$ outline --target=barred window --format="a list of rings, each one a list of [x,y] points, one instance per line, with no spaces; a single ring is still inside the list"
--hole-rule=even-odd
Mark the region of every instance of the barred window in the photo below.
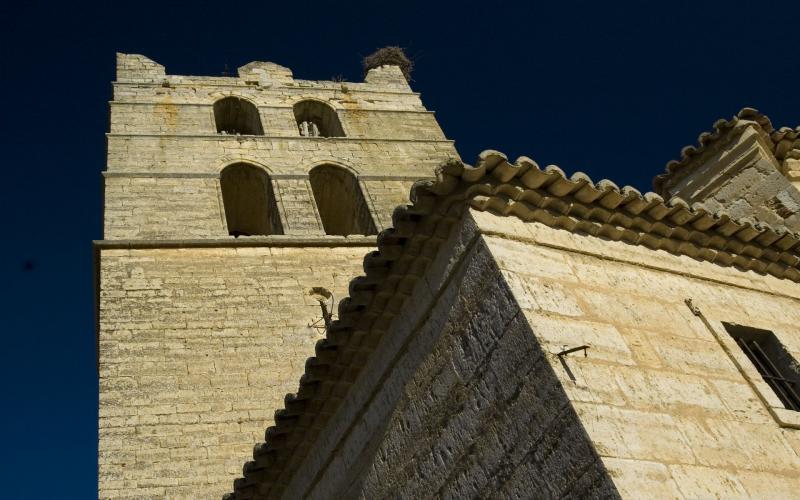
[[[724,323],[725,328],[753,365],[764,380],[787,409],[800,412],[800,365],[781,343],[772,331],[732,324]]]

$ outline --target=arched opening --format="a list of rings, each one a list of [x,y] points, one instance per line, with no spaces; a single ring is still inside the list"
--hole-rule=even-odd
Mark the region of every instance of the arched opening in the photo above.
[[[307,137],[344,137],[344,132],[337,114],[333,108],[321,102],[314,100],[305,100],[299,102],[294,105],[293,109],[300,135]]]
[[[235,135],[262,135],[264,134],[258,110],[255,105],[243,99],[236,97],[226,97],[215,102],[213,107],[217,133]]]
[[[240,236],[282,234],[282,230],[279,216],[269,177],[264,170],[246,163],[238,163],[227,166],[221,173],[220,180],[226,219],[230,236]]]
[[[326,234],[333,235],[368,234],[376,234],[376,228],[356,177],[345,169],[331,165],[320,165],[310,171],[310,182],[315,200]]]

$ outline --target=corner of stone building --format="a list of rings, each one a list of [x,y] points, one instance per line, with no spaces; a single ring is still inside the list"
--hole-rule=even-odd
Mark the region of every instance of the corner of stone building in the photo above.
[[[795,231],[800,230],[800,164],[795,172],[793,162],[785,165],[776,158],[770,138],[757,124],[743,120],[733,127],[721,133],[720,137],[702,147],[698,154],[685,158],[681,167],[671,174],[661,187],[661,194],[666,199],[682,198],[691,205],[697,203],[712,212],[723,212],[733,218],[786,227]],[[798,181],[792,182],[792,175],[798,175]],[[789,174],[788,168],[792,168],[793,174]]]
[[[545,497],[620,498],[613,480],[575,411],[550,359],[521,309],[483,232],[493,230],[490,218],[506,229],[516,229],[520,220],[467,211],[454,226],[404,304],[404,314],[387,329],[343,405],[327,425],[292,476],[283,498],[378,498],[400,493],[411,498],[419,496],[482,497],[498,495],[521,499],[535,490]],[[501,223],[507,219],[515,221],[506,226]]]
[[[146,80],[153,80],[166,77],[165,67],[142,55],[136,54],[127,54],[118,52],[116,55],[116,63],[117,81],[128,81],[133,80],[137,81]]]
[[[410,86],[399,66],[393,65],[383,65],[369,70],[365,77],[365,83],[379,85],[389,87],[398,90],[411,90]]]

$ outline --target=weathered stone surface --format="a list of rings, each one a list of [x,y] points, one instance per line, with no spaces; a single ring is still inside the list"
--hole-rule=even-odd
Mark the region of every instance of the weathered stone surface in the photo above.
[[[800,337],[795,311],[800,311],[799,284],[749,272],[731,272],[707,262],[686,267],[682,257],[650,251],[650,260],[638,256],[629,245],[595,239],[588,245],[588,238],[565,238],[563,232],[533,223],[526,232],[537,238],[525,240],[515,221],[503,232],[503,217],[474,213],[480,228],[491,227],[492,236],[487,239],[489,250],[501,267],[519,306],[525,304],[525,314],[538,341],[555,354],[560,343],[565,348],[589,344],[586,357],[578,351],[560,360],[551,354],[548,358],[616,488],[625,497],[699,498],[718,497],[779,497],[794,486],[800,465],[794,429],[785,429],[772,415],[716,336],[728,334],[722,329],[709,330],[683,303],[688,297],[709,318],[771,329],[792,353]],[[541,298],[553,295],[552,289],[564,298],[560,311]],[[780,281],[788,295],[766,291],[775,289]],[[773,494],[768,494],[770,480],[775,482]],[[535,264],[528,265],[523,256],[527,255]]]
[[[364,83],[295,80],[288,69],[269,63],[256,63],[243,67],[241,77],[196,77],[165,75],[164,68],[141,56],[120,54],[111,111],[105,178],[105,239],[144,239],[219,238],[227,235],[219,185],[220,170],[235,162],[247,162],[264,168],[271,176],[284,227],[289,228],[284,234],[325,234],[314,211],[311,190],[304,187],[310,168],[328,162],[348,169],[357,176],[379,230],[389,225],[393,207],[407,202],[410,184],[413,180],[432,176],[434,168],[447,158],[458,158],[452,142],[445,138],[432,112],[426,110],[417,94],[389,66],[373,69]],[[255,105],[265,135],[228,135],[216,133],[213,102],[232,95]],[[325,103],[334,110],[344,130],[344,137],[300,137],[292,106],[305,98]]]
[[[742,121],[731,129],[721,133],[720,137],[706,145],[700,153],[686,159],[680,170],[666,177],[663,183],[664,195],[668,197],[678,197],[690,203],[698,202],[713,212],[723,211],[735,219],[747,218],[776,226],[784,226],[796,231],[800,230],[800,196],[791,158],[783,162],[774,155],[780,154],[762,126],[754,122]]]
[[[480,164],[447,179],[451,187],[486,177],[471,195],[435,188],[454,196],[448,212],[400,214],[398,232],[383,235],[402,255],[379,294],[373,285],[387,269],[375,256],[369,279],[352,283],[350,309],[378,304],[394,315],[359,318],[358,330],[338,330],[306,365],[322,332],[311,324],[322,316],[313,287],[324,287],[341,298],[352,278],[361,272],[362,240],[327,239],[307,173],[325,162],[351,171],[376,229],[389,228],[394,207],[406,203],[412,179],[424,177],[456,151],[395,67],[371,69],[364,83],[301,81],[276,63],[253,62],[239,69],[239,77],[167,76],[163,67],[141,56],[119,55],[109,139],[104,242],[99,245],[100,497],[214,498],[228,491],[267,425],[293,422],[292,449],[265,472],[250,463],[245,479],[257,492],[259,477],[275,474],[269,496],[289,498],[636,497],[694,498],[791,496],[798,489],[800,416],[786,409],[726,335],[722,321],[772,330],[790,354],[800,358],[800,297],[795,250],[773,244],[786,234],[725,220],[603,181],[595,184],[582,174],[567,178],[558,168],[541,169],[525,157],[512,164],[498,152],[483,153]],[[798,228],[795,154],[777,143],[763,118],[732,123],[661,181],[666,194],[778,227]],[[233,240],[228,233],[219,177],[222,167],[246,161],[268,172],[282,234],[275,238]],[[213,102],[229,95],[253,105],[265,135],[216,134]],[[300,137],[293,105],[306,97],[327,102],[341,124],[335,137]],[[303,373],[306,392],[324,391],[326,398],[281,402]],[[440,195],[421,187],[419,197]]]
[[[789,295],[776,293],[778,278],[697,262],[688,267],[682,256],[648,250],[641,253],[625,243],[582,237],[565,238],[565,231],[486,213],[470,212],[482,234],[451,275],[441,274],[435,262],[428,271],[438,279],[425,284],[437,292],[408,309],[429,308],[427,319],[416,327],[399,320],[403,339],[379,344],[346,402],[290,477],[284,497],[418,497],[432,494],[449,498],[498,496],[514,498],[563,496],[653,498],[766,497],[765,481],[774,481],[776,493],[792,491],[800,465],[796,430],[781,427],[716,337],[724,332],[709,328],[684,304],[687,297],[710,318],[731,318],[774,331],[787,346],[795,346],[800,335],[794,313],[798,308],[798,284],[782,282]],[[586,344],[588,351],[559,356],[560,351]],[[444,245],[440,255],[460,255]],[[311,485],[303,479],[312,475],[318,479]]]
[[[347,295],[347,283],[362,272],[363,257],[376,241],[326,236],[308,177],[310,169],[321,164],[334,164],[354,174],[376,229],[390,227],[393,208],[407,202],[412,180],[432,176],[435,165],[458,155],[418,96],[390,67],[372,69],[363,83],[294,80],[291,71],[273,63],[255,62],[240,68],[238,77],[203,77],[168,75],[163,67],[142,56],[119,54],[105,172],[104,239],[97,248],[100,399],[99,442],[99,497],[104,498],[218,498],[228,491],[283,402],[284,394],[295,392],[306,361],[323,332],[322,312],[311,288],[320,287],[332,292],[337,301]],[[263,241],[229,236],[220,181],[221,169],[236,162],[246,162],[268,172],[280,235]],[[255,105],[264,135],[230,135],[217,133],[213,104],[230,95]],[[292,105],[305,98],[325,102],[335,111],[346,137],[300,137]]]
[[[590,441],[533,332],[484,243],[478,242],[469,253],[462,255],[453,275],[443,275],[433,285],[438,291],[423,322],[411,330],[404,329],[404,350],[395,351],[389,338],[376,350],[360,381],[357,399],[342,408],[336,422],[349,430],[340,434],[339,442],[324,441],[333,452],[327,461],[311,457],[326,457],[327,447],[309,453],[309,462],[292,476],[284,496],[320,498],[345,497],[378,498],[386,497],[413,498],[436,496],[444,498],[485,497],[528,498],[533,490],[543,497],[577,496],[598,497],[616,496],[616,492]],[[310,485],[304,478],[312,474],[320,478]],[[325,436],[337,433],[332,425]]]

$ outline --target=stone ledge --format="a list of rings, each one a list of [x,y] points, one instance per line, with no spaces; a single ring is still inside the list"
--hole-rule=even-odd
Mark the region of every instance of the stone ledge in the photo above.
[[[353,111],[360,112],[400,113],[411,114],[435,114],[435,111],[423,109],[398,109],[376,108],[364,108],[354,109],[342,108],[337,110],[345,112]],[[109,105],[140,106],[164,106],[165,102],[153,101],[134,101],[112,100],[107,102]],[[173,102],[169,105],[179,106],[196,107],[213,108],[214,102],[201,103],[199,102]],[[279,109],[292,110],[292,105],[287,105],[280,106],[276,105],[255,105],[259,109]]]
[[[213,81],[209,82],[198,80],[189,80],[180,82],[168,80],[170,87],[195,87],[199,86],[216,87],[251,88],[262,90],[266,89],[291,90],[303,91],[308,90],[324,90],[342,92],[341,85],[328,86],[324,85],[274,85],[267,87],[249,84],[237,77],[230,77],[231,82],[219,82]],[[400,91],[393,88],[380,89],[370,88],[359,88],[355,85],[365,85],[376,86],[376,84],[370,84],[363,82],[341,82],[346,84],[350,93],[369,93],[410,95],[419,96],[420,92],[412,91]],[[112,86],[123,85],[137,87],[149,86],[162,88],[164,82],[174,75],[167,75],[163,77],[121,81],[117,80],[112,82]],[[205,77],[195,77],[201,79]],[[305,82],[314,82],[312,81],[301,81]],[[294,80],[299,82],[302,80]]]
[[[259,236],[234,238],[194,239],[185,239],[161,240],[153,239],[131,240],[93,240],[93,246],[96,250],[111,249],[157,249],[180,248],[214,248],[237,247],[371,247],[377,246],[377,236],[364,236],[360,235],[346,236],[305,236],[283,235],[272,235],[268,236]]]
[[[330,142],[338,141],[365,142],[401,142],[424,143],[454,143],[454,140],[440,139],[411,139],[352,137],[314,137],[292,136],[247,135],[205,134],[166,134],[144,133],[106,133],[106,137],[140,137],[163,138],[205,138],[217,140],[239,140],[268,139],[291,140],[307,141]]]
[[[190,178],[219,179],[220,173],[216,172],[186,173],[187,172],[127,172],[123,171],[115,172],[104,171],[100,174],[105,178]],[[359,180],[368,181],[413,181],[433,179],[433,175],[408,176],[410,175],[386,175],[367,174],[363,175],[355,175]],[[295,174],[271,173],[269,175],[271,179],[308,179],[308,173]]]

